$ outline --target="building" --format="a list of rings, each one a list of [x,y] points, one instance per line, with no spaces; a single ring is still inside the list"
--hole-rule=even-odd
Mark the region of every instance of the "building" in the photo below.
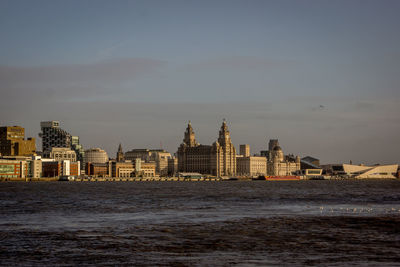
[[[319,167],[320,165],[320,160],[316,158],[309,156],[305,156],[307,157],[303,157],[301,160],[302,164],[305,163],[311,164]]]
[[[40,156],[32,156],[31,159],[30,159],[27,161],[29,165],[28,177],[38,178],[42,177],[42,161]]]
[[[57,177],[62,176],[62,163],[58,161],[43,161],[42,164],[42,176],[45,177]]]
[[[78,136],[72,136],[71,139],[71,149],[75,151],[76,155],[76,160],[81,162],[82,167],[84,167],[84,159],[85,151],[83,147],[80,143],[79,138]]]
[[[109,164],[107,163],[95,163],[87,162],[85,168],[86,173],[88,176],[99,177],[109,177],[110,175],[109,168]]]
[[[36,154],[36,142],[35,138],[29,138],[25,140],[25,128],[18,126],[6,126],[4,127],[0,127],[0,155],[5,156],[30,156]]]
[[[133,149],[129,151],[127,151],[124,155],[126,160],[134,160],[138,158],[139,158],[144,161],[149,161],[151,160],[151,156],[153,152],[153,151],[157,151],[159,150],[141,149]],[[161,151],[163,151],[162,149]]]
[[[107,152],[99,148],[91,148],[87,150],[85,150],[84,157],[84,163],[98,163],[103,164],[108,162],[109,160],[109,158]]]
[[[136,177],[136,173],[135,162],[129,161],[122,162],[116,161],[112,161],[111,164],[111,176],[114,177]]]
[[[16,173],[13,174],[13,177],[5,177],[8,175],[4,173],[2,174],[6,175],[2,178],[21,178],[32,177],[37,178],[42,177],[42,161],[40,156],[3,156],[0,160],[1,161],[3,165],[12,164],[19,164],[22,171],[19,175]],[[18,170],[14,168],[15,172],[16,171]],[[0,178],[1,176],[1,171],[0,173]]]
[[[26,161],[19,160],[1,159],[0,160],[0,178],[4,179],[8,179],[12,178],[14,179],[19,178],[23,178],[27,177],[28,173],[28,166]]]
[[[168,176],[174,176],[178,171],[178,159],[175,157],[173,157],[168,159]]]
[[[141,168],[136,168],[137,170],[137,176],[144,177],[155,177],[156,175],[156,164],[153,162],[143,162],[142,160],[140,167]]]
[[[72,135],[58,127],[61,124],[57,121],[46,121],[40,123],[41,128],[42,132],[38,135],[42,138],[42,152],[44,156],[48,156],[50,154],[52,147],[60,147],[71,148],[72,139]]]
[[[269,140],[268,149],[268,159],[271,159],[272,158],[272,154],[275,147],[279,146],[279,142],[278,139],[271,139]]]
[[[237,175],[242,176],[255,176],[266,175],[267,171],[267,161],[266,157],[258,156],[239,156],[236,158],[237,162]]]
[[[155,172],[161,176],[167,176],[168,174],[168,162],[170,158],[172,158],[171,154],[168,152],[163,150],[161,151],[156,151],[152,153],[151,157],[151,161],[154,161],[155,163]]]
[[[298,172],[301,168],[300,157],[291,155],[285,157],[277,139],[271,139],[269,143],[268,157],[267,168],[267,175],[276,176],[284,176],[291,175]]]
[[[72,162],[76,162],[77,160],[76,152],[75,151],[68,148],[62,147],[52,147],[48,158],[53,159],[56,161],[59,161],[68,160]]]
[[[340,176],[348,178],[356,178],[360,179],[371,178],[389,178],[393,179],[397,177],[396,176],[399,164],[387,165],[379,165],[369,166],[363,165],[341,164],[328,164],[322,166],[327,173],[336,176]]]
[[[183,142],[179,147],[177,152],[178,158],[178,172],[197,173],[206,174],[220,177],[223,176],[231,176],[236,174],[236,150],[231,141],[226,121],[224,120],[220,129],[218,140],[211,145],[202,145],[196,142],[195,138],[195,134],[191,125],[191,122],[189,121],[184,137]]]
[[[42,132],[38,135],[42,138],[42,153],[44,157],[50,157],[50,153],[53,147],[62,148],[68,148],[74,150],[76,155],[76,160],[81,162],[82,169],[84,166],[83,162],[84,152],[82,145],[80,145],[78,136],[73,136],[65,130],[61,129],[59,121],[45,121],[40,123],[41,128]]]
[[[127,160],[123,162],[111,161],[111,173],[112,177],[153,177],[157,176],[155,171],[156,167],[154,162],[146,162],[140,159],[141,158],[136,158],[135,161],[129,161]]]
[[[80,163],[79,161],[75,162],[72,162],[68,160],[56,161],[50,160],[46,160],[44,159],[42,163],[42,176],[45,177],[49,177],[70,176],[79,176],[80,174]]]
[[[244,157],[250,157],[250,146],[247,144],[244,144],[240,145],[240,155],[242,155]]]
[[[151,163],[149,162],[154,162],[156,167],[156,173],[160,175],[161,176],[167,176],[168,174],[168,160],[172,157],[170,153],[162,149],[133,149],[125,153],[125,159],[127,160],[131,160],[133,161],[138,158],[146,162]]]

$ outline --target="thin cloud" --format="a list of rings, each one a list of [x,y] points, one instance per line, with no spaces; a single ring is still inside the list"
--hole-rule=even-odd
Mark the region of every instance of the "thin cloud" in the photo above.
[[[235,56],[231,57],[227,57],[217,58],[207,60],[200,62],[185,65],[185,69],[188,70],[194,71],[212,69],[271,69],[287,67],[292,67],[298,64],[297,62],[292,60],[284,60],[268,59],[259,57],[243,56]]]
[[[76,64],[62,65],[40,66],[26,67],[4,66],[0,66],[0,89],[9,86],[14,86],[29,83],[29,84],[36,83],[44,84],[49,83],[84,82],[98,81],[105,82],[121,81],[131,80],[147,73],[152,72],[166,64],[166,62],[147,58],[122,58],[118,59],[111,59],[89,64]]]

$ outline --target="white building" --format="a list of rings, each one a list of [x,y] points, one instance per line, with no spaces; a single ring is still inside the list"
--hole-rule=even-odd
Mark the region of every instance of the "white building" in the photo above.
[[[398,169],[398,164],[390,165],[377,165],[373,166],[357,165],[343,164],[343,169],[345,173],[354,178],[390,178],[394,179]]]
[[[287,156],[285,157],[277,139],[273,139],[275,140],[270,140],[269,147],[269,154],[267,166],[267,174],[274,176],[283,176],[292,175],[297,172],[301,169],[301,164],[299,155],[295,157],[293,156]]]
[[[68,148],[60,147],[52,147],[51,150],[49,157],[50,158],[55,160],[58,161],[68,160],[72,162],[76,162],[77,161],[76,152]]]

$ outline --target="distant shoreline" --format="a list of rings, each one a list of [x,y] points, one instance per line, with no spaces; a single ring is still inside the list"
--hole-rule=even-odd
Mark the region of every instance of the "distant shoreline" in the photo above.
[[[265,180],[263,181],[253,180],[250,178],[243,178],[232,180],[228,179],[216,178],[209,178],[191,179],[175,177],[158,177],[136,178],[109,177],[105,178],[93,178],[89,179],[85,178],[77,178],[73,181],[60,181],[58,177],[44,177],[42,178],[4,178],[0,179],[0,182],[56,182],[54,181],[61,182],[225,182],[227,181],[232,182],[236,181],[269,182],[283,182],[306,181],[317,181],[312,179],[290,180]],[[332,179],[319,180],[322,181],[328,181],[332,180],[337,181],[368,181],[372,180],[376,181],[399,180],[399,178],[330,178]]]

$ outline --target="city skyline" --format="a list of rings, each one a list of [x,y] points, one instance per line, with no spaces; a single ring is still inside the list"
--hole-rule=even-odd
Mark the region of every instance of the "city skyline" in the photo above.
[[[0,55],[0,126],[17,125],[26,128],[26,136],[35,137],[40,148],[40,121],[59,120],[63,127],[79,137],[84,148],[99,147],[114,155],[120,141],[125,149],[162,147],[174,154],[182,140],[187,121],[191,120],[199,143],[211,144],[218,135],[215,125],[219,125],[223,118],[227,119],[236,150],[240,144],[249,144],[253,154],[265,149],[269,139],[278,138],[287,152],[304,156],[315,156],[325,163],[348,162],[372,164],[398,163],[400,120],[400,79],[400,37],[397,32],[400,21],[397,12],[400,6],[399,1],[251,1],[112,1],[1,1],[0,6],[0,33],[3,37]]]
[[[118,145],[118,149],[113,149],[116,151],[108,151],[105,149],[106,153],[111,156],[109,158],[116,158],[112,155],[116,155],[122,149],[124,153],[137,149],[163,149],[169,152],[173,155],[179,151],[179,146],[174,150],[169,150],[163,146],[161,141],[158,148],[156,144],[147,146],[127,147],[122,146],[121,141]],[[245,142],[238,144],[234,142],[232,144],[236,149],[237,155],[240,155],[239,150],[239,146],[245,145],[249,148],[250,155],[258,156],[262,156],[262,152],[271,149],[270,146],[271,141],[278,141],[278,139],[272,139],[268,139],[269,143],[264,146],[260,150],[256,151],[249,145],[249,142]],[[45,122],[41,122],[40,124],[45,123],[57,123],[57,127],[60,127],[61,131],[70,131],[69,135],[74,135],[73,130],[68,130],[63,127],[62,122],[56,121],[49,121]],[[42,144],[43,144],[41,135],[39,132],[38,137],[39,137],[36,141],[36,151],[43,153],[42,148]],[[287,151],[287,147],[284,145],[286,149],[287,155],[299,155],[302,157],[307,157],[311,156],[313,157],[316,155],[300,153],[295,153],[292,151]],[[99,148],[104,149],[104,143],[97,146],[85,146],[84,144],[80,144],[83,145],[82,151],[85,150],[97,149]],[[340,160],[336,162],[328,162],[323,159],[318,158],[324,164],[335,164],[346,163],[346,161]],[[368,163],[371,164],[383,164],[398,163],[395,161],[390,162],[380,162]],[[366,162],[360,162],[356,160],[350,159],[350,164],[354,163],[357,164],[365,164]],[[223,123],[229,125],[229,124],[224,117]],[[192,125],[191,120],[188,120],[188,125]],[[21,127],[20,125],[7,125],[8,127],[12,126],[16,126]],[[186,137],[184,137],[180,144],[186,140]],[[210,142],[213,143],[216,139],[216,138]],[[196,134],[196,140],[202,140],[198,139]],[[199,142],[200,145],[205,143]],[[79,135],[75,135],[79,139]],[[1,126],[7,126],[5,125],[0,125]],[[62,147],[60,146],[54,146],[57,147]]]

